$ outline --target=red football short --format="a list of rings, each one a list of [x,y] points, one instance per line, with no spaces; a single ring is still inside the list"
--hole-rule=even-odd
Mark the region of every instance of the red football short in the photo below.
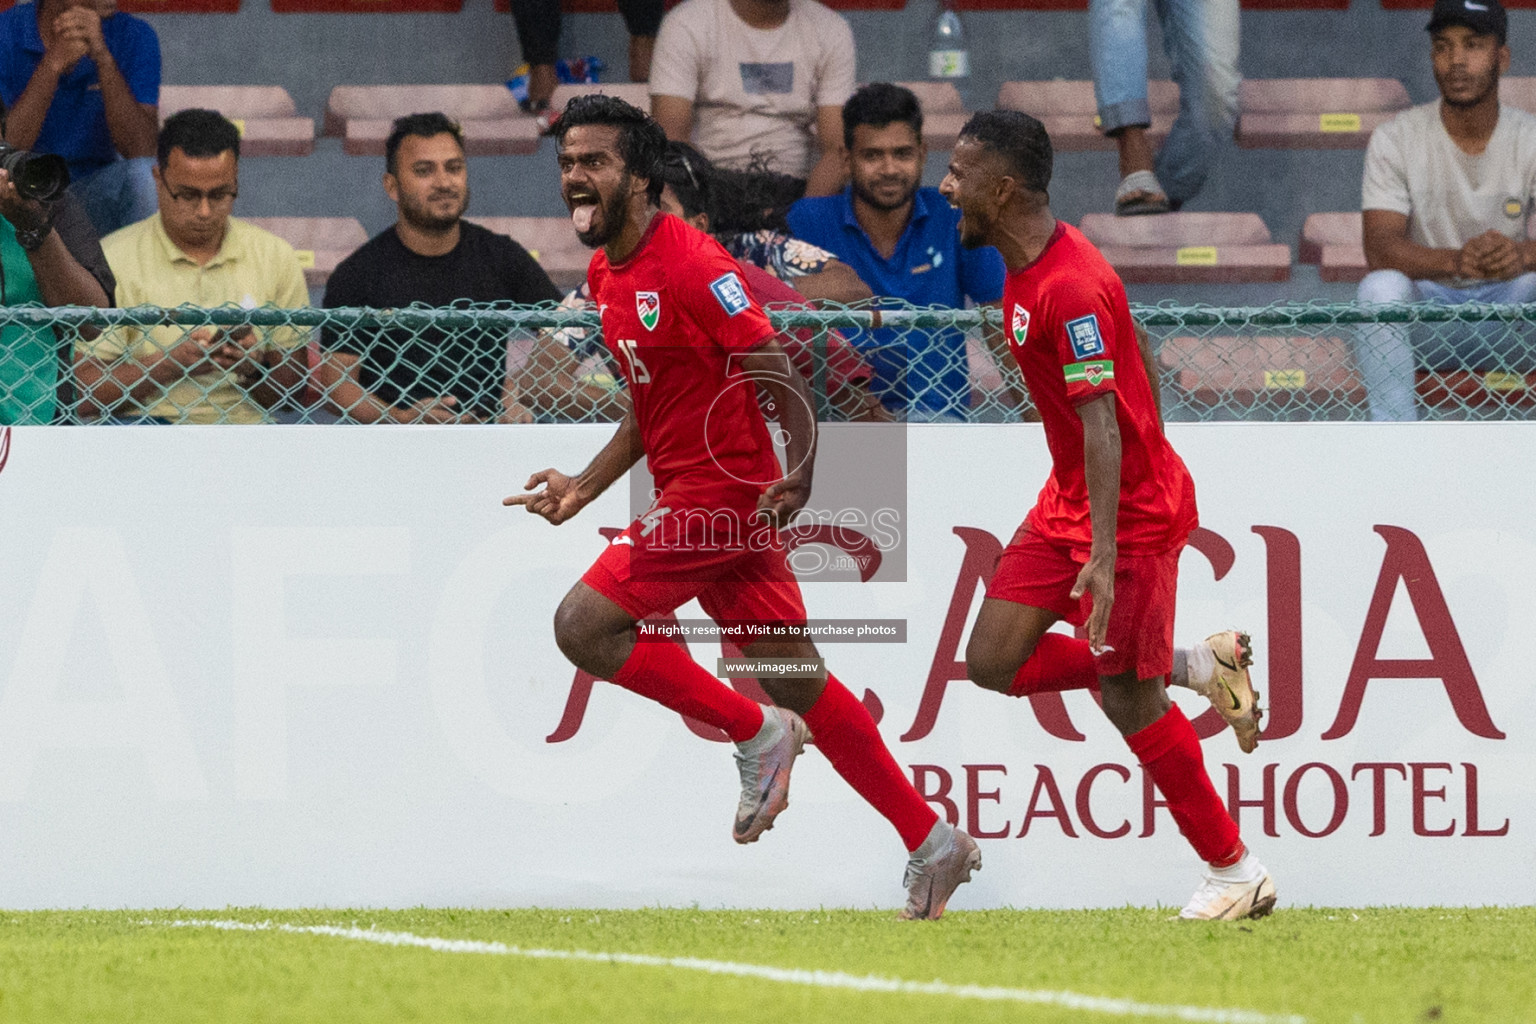
[[[1114,599],[1107,630],[1105,651],[1097,657],[1097,672],[1102,677],[1115,676],[1134,669],[1137,679],[1159,678],[1171,673],[1179,550],[1157,555],[1117,557]],[[1000,557],[985,596],[1052,611],[1074,626],[1085,625],[1092,608],[1092,597],[1086,594],[1075,602],[1069,596],[1085,560],[1074,557],[1072,550],[1049,543],[1021,525]]]
[[[806,612],[797,579],[788,564],[787,551],[775,532],[748,529],[737,541],[760,541],[721,546],[702,543],[698,535],[699,518],[675,531],[666,529],[686,513],[678,512],[659,517],[652,511],[619,533],[581,579],[639,621],[669,612],[696,597],[706,614],[718,623],[769,623],[799,625],[806,622]],[[693,543],[678,543],[677,533],[686,534]]]

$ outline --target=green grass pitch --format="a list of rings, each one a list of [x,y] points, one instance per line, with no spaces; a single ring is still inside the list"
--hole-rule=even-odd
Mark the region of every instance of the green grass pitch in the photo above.
[[[954,911],[939,923],[898,923],[886,912],[836,910],[816,912],[517,910],[0,912],[0,1022],[409,1022],[510,1021],[569,1022],[1014,1021],[1085,1024],[1107,1021],[1202,1020],[1246,1024],[1313,1022],[1536,1021],[1536,909],[1281,909],[1268,919],[1234,925],[1168,921],[1170,910],[1127,909],[1106,911]],[[242,922],[254,929],[170,926],[176,922]],[[577,951],[629,955],[629,960],[552,956]],[[940,985],[906,991],[870,978]],[[425,940],[465,940],[460,946],[424,945]]]

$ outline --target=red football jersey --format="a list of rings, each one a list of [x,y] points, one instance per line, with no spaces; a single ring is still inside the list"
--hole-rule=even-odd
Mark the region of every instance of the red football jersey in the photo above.
[[[741,357],[777,333],[742,281],[738,264],[714,239],[668,214],[656,213],[635,251],[621,264],[611,267],[604,249],[594,253],[587,279],[600,310],[603,342],[624,371],[650,470],[659,489],[673,502],[695,507],[750,510],[765,487],[784,476],[757,402],[755,381],[741,367]]]
[[[1114,395],[1122,452],[1117,539],[1122,554],[1161,554],[1181,546],[1198,522],[1192,478],[1163,433],[1135,334],[1124,286],[1102,255],[1078,230],[1060,221],[1042,253],[1033,263],[1008,275],[1003,296],[1004,330],[1042,420],[1053,463],[1052,471],[1026,521],[1031,531],[1086,555],[1092,536],[1084,457],[1084,430],[1076,406],[1106,394]]]

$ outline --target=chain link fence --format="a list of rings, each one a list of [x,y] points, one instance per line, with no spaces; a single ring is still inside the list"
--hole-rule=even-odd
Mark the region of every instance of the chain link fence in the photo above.
[[[441,309],[50,308],[0,307],[0,421],[6,423],[602,422],[621,417],[628,404],[623,372],[600,343],[595,309],[551,306]],[[1296,304],[1256,308],[1137,306],[1132,311],[1147,329],[1160,367],[1165,416],[1172,421],[1287,421],[1402,419],[1504,420],[1529,418],[1536,407],[1536,306]],[[950,420],[1002,422],[1034,418],[1007,353],[999,311],[903,307],[769,309],[793,360],[812,386],[822,420]]]

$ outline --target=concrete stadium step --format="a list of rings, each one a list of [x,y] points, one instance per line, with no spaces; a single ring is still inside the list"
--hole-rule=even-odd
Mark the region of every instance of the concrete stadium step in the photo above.
[[[477,217],[465,218],[494,232],[511,236],[533,255],[557,287],[564,291],[578,287],[585,279],[593,252],[580,242],[569,217]]]
[[[251,217],[242,219],[283,239],[294,247],[304,268],[306,285],[311,288],[322,287],[339,263],[368,240],[367,232],[359,220],[349,217]]]
[[[1111,214],[1087,214],[1079,228],[1101,251],[1126,283],[1233,283],[1276,282],[1289,280],[1291,261],[1289,246],[1275,243],[1262,219],[1255,213],[1182,212],[1150,216],[1118,217]]]
[[[297,116],[295,102],[287,90],[279,86],[210,86],[162,85],[158,111],[162,122],[181,110],[198,108],[215,110],[234,122],[241,131],[241,156],[306,156],[313,152],[316,132],[314,119]]]
[[[463,85],[415,85],[335,86],[327,98],[322,134],[344,138],[344,151],[351,155],[382,155],[394,119],[413,113],[439,111],[458,122],[463,130],[466,152],[469,156],[531,154],[538,150],[541,134],[539,122],[522,111],[508,89],[502,85],[467,84]]]
[[[1116,148],[1114,141],[1104,136],[1098,126],[1097,109],[1092,80],[1051,80],[1047,81],[1007,81],[999,90],[997,109],[1022,111],[1040,119],[1048,131],[1055,151],[1112,150]],[[1151,120],[1148,135],[1154,146],[1161,145],[1178,111],[1178,85],[1172,81],[1156,80],[1148,83]]]
[[[1364,149],[1374,129],[1412,104],[1405,87],[1396,78],[1298,78],[1294,79],[1245,79],[1240,86],[1237,143],[1245,148]]]

